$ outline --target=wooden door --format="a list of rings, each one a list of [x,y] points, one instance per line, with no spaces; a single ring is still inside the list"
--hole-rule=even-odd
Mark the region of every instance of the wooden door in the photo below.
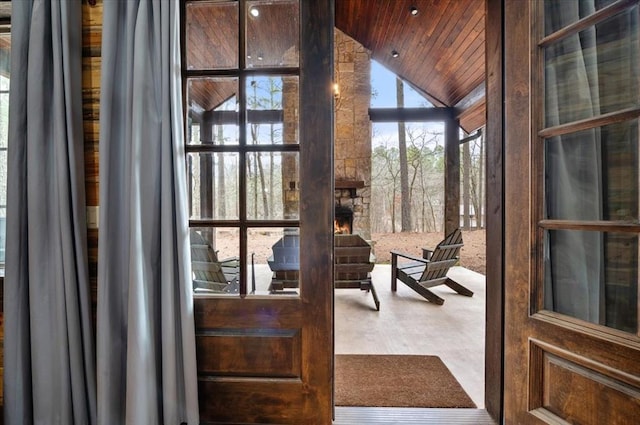
[[[639,201],[639,132],[640,100],[639,33],[640,9],[637,1],[531,1],[507,0],[504,4],[504,67],[505,107],[504,111],[505,227],[505,307],[504,416],[506,424],[570,423],[575,424],[633,424],[640,419],[640,340],[638,331]]]
[[[248,423],[331,424],[333,396],[333,253],[333,104],[332,91],[333,49],[333,0],[308,1],[290,0],[231,0],[223,1],[185,1],[183,64],[187,163],[194,288],[200,412],[202,423]],[[297,270],[297,284],[283,291],[270,291],[271,278],[278,267]],[[282,261],[277,246],[288,250]]]

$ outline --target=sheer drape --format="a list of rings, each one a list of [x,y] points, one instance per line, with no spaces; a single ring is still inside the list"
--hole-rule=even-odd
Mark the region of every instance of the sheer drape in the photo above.
[[[638,221],[638,125],[637,118],[619,122],[611,120],[603,126],[572,132],[545,140],[545,196],[546,218],[581,222],[618,221]],[[545,48],[545,128],[586,120],[638,106],[638,5],[554,42]],[[555,311],[595,323],[635,332],[637,313],[637,234],[609,231],[551,230],[546,234],[545,257],[545,307]],[[545,33],[549,34],[592,14],[609,4],[610,0],[588,0],[577,2],[545,2]]]
[[[87,259],[82,118],[81,65],[81,2],[22,0],[13,2],[12,21],[11,78],[8,159],[8,189],[6,271],[4,286],[4,402],[5,424],[95,424],[96,413],[94,349],[91,320]]]
[[[546,208],[548,218],[575,220],[602,220],[602,159],[599,128],[552,138],[546,142]],[[603,249],[602,236],[599,232],[557,231],[549,234],[547,249],[548,262],[545,270],[547,274],[546,305],[556,311],[593,322],[598,323],[603,279]],[[599,82],[596,48],[596,32],[593,27],[575,34],[547,49],[546,82],[546,128],[552,126],[600,115]],[[548,25],[555,19],[561,23],[574,22],[596,10],[593,2],[576,2],[556,3],[548,2],[546,16],[550,17]]]
[[[100,125],[100,214],[98,292],[98,416],[100,424],[198,424],[195,342],[189,267],[180,71],[179,5],[177,0],[104,1]]]

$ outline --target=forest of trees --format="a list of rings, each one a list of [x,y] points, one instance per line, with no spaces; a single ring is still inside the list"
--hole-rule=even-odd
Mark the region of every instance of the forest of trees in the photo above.
[[[190,216],[196,218],[237,219],[239,215],[239,167],[240,161],[238,153],[200,153],[189,155],[187,164],[190,184]],[[295,152],[254,152],[247,152],[245,157],[246,195],[247,217],[254,219],[276,219],[285,217],[285,205],[283,192],[287,190],[283,182],[285,166],[297,170],[298,154]],[[204,112],[197,122],[192,122],[189,131],[191,144],[238,145],[239,129],[236,123],[215,124],[206,122],[208,117],[220,111],[236,112],[238,100],[234,97],[217,107],[209,116]],[[257,76],[247,82],[247,108],[252,111],[269,112],[282,110],[283,90],[283,78],[276,76]],[[247,126],[247,143],[251,145],[283,145],[283,122],[250,122]]]
[[[435,124],[398,122],[393,131],[389,125],[373,125],[373,136],[370,220],[372,233],[419,232],[439,232],[443,230],[445,197],[444,188],[444,124]],[[461,179],[460,198],[461,227],[467,229],[483,227],[484,202],[483,143],[482,133],[478,131],[471,137],[461,134],[463,142],[460,149]],[[396,107],[401,108],[405,107],[405,89],[411,91],[400,78],[396,77]],[[433,106],[424,99],[420,102],[420,108]],[[374,87],[372,98],[376,98],[378,94]]]
[[[431,123],[402,122],[381,128],[374,124],[373,133],[370,220],[372,233],[409,231],[414,232],[439,232],[443,230],[444,218],[444,125]],[[189,155],[188,168],[190,176],[190,209],[192,217],[231,219],[238,218],[239,156],[235,153],[200,153]],[[290,217],[287,211],[286,192],[290,189],[283,178],[297,172],[298,152],[248,152],[245,158],[247,215],[255,219],[268,219]],[[482,214],[484,210],[483,137],[469,138],[461,146],[461,206],[461,226],[466,229],[483,227]],[[278,111],[283,109],[283,80],[279,77],[266,76],[247,81],[247,107],[253,111]],[[205,112],[198,123],[193,122],[190,129],[191,143],[214,144],[238,144],[238,126],[233,124],[206,124],[207,116]],[[252,122],[247,127],[248,143],[252,145],[272,144],[283,144],[283,124],[278,122]],[[235,97],[219,106],[216,110],[235,111]],[[397,90],[398,107],[403,105],[403,85],[398,79]]]
[[[405,123],[407,187],[410,227],[403,231],[424,232],[438,232],[443,230],[444,218],[444,138],[442,130],[434,130],[419,123]],[[385,141],[374,147],[372,153],[371,224],[373,233],[397,232],[402,231],[402,210],[401,159],[398,138],[388,135]],[[479,137],[461,145],[461,226],[468,229],[483,227],[482,215],[475,212],[484,212],[484,183],[483,138]]]

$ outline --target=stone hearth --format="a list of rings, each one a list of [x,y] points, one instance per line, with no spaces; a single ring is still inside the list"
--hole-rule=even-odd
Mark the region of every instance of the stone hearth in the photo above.
[[[335,101],[335,148],[334,153],[336,186],[335,195],[335,204],[346,207],[353,211],[353,233],[359,234],[365,239],[371,239],[370,217],[371,157],[371,125],[368,112],[371,94],[370,74],[371,70],[371,55],[367,49],[345,34],[336,29],[334,34],[335,40],[335,78],[340,91]]]

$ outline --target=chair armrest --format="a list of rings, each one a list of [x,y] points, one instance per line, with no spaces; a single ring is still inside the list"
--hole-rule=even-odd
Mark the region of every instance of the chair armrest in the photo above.
[[[426,264],[430,262],[429,261],[423,258],[403,253],[396,251],[390,251],[393,258],[397,256],[416,261]]]
[[[233,264],[233,266],[238,267],[239,265],[239,257],[235,256],[236,257],[229,257],[218,261],[221,265]]]

